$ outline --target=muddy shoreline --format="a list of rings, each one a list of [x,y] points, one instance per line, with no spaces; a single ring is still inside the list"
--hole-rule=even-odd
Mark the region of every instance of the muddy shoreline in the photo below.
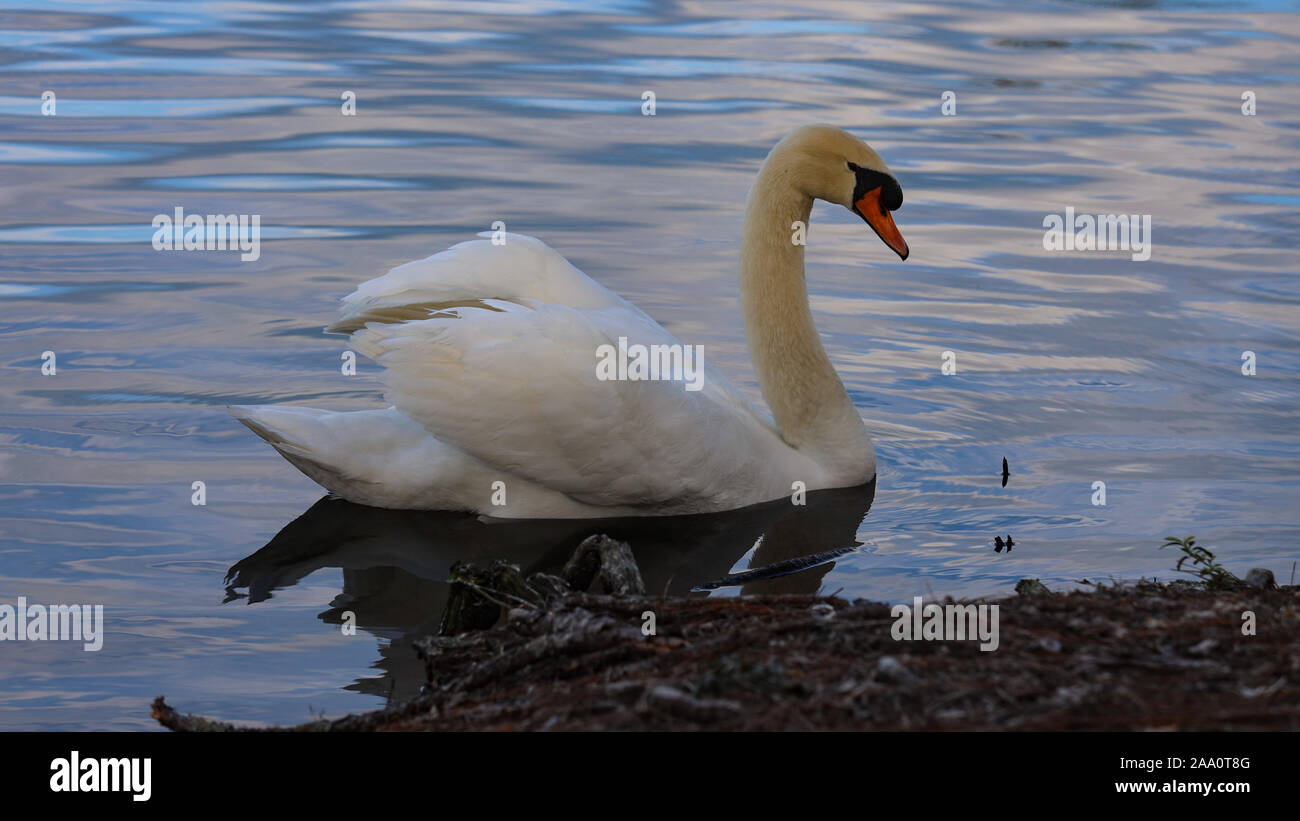
[[[750,596],[738,598],[660,597],[589,592],[584,587],[636,585],[623,566],[606,575],[589,559],[576,578],[536,575],[525,582],[500,569],[462,568],[459,614],[479,624],[443,624],[443,634],[416,642],[429,675],[424,694],[402,705],[327,721],[253,731],[601,730],[1300,730],[1300,588],[1238,585],[1220,591],[1184,582],[1118,584],[1061,594],[1022,581],[1017,595],[974,603],[998,605],[998,648],[982,652],[979,641],[896,640],[891,632],[896,620],[888,604],[808,596]],[[177,712],[159,697],[152,714],[164,726],[177,731],[239,731],[251,729]]]

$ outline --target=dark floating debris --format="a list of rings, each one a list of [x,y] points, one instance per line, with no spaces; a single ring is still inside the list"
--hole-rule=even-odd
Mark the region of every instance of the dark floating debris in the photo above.
[[[786,560],[743,572],[729,575],[721,579],[696,586],[690,592],[702,592],[730,586],[736,586],[759,580],[775,578],[792,574],[823,564],[857,549],[856,546],[843,548]]]
[[[496,560],[485,570],[469,562],[455,562],[450,571],[450,592],[441,620],[439,635],[445,636],[456,635],[469,631],[490,629],[499,621],[503,607],[508,609],[522,605],[539,605],[543,599],[539,592],[529,587],[520,574],[519,567],[502,560]]]
[[[1253,568],[1249,572],[1244,581],[1246,585],[1267,590],[1274,590],[1278,588],[1273,572],[1266,568]]]
[[[469,562],[457,562],[451,569],[451,589],[440,625],[439,636],[453,636],[472,631],[489,630],[499,622],[503,613],[517,608],[538,609],[571,592],[602,594],[616,596],[644,596],[646,592],[641,574],[629,546],[602,534],[589,537],[580,544],[563,569],[562,578],[540,572],[524,579],[518,566],[498,559],[485,570]]]
[[[1020,596],[1030,597],[1034,596],[1051,595],[1051,591],[1037,579],[1025,578],[1016,583],[1015,590]]]
[[[594,592],[615,595],[629,595],[642,596],[646,593],[643,580],[629,545],[602,534],[589,537],[581,543],[564,567],[562,577],[570,589],[582,592]],[[593,590],[593,582],[598,588]]]

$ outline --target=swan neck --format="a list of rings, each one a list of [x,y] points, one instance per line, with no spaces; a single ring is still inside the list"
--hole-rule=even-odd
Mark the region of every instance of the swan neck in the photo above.
[[[862,422],[822,345],[810,309],[804,273],[804,246],[795,241],[805,235],[814,200],[791,183],[794,176],[776,154],[768,157],[748,197],[741,250],[740,285],[747,339],[761,390],[784,439],[792,446],[824,460],[852,461],[864,458],[871,447]],[[804,232],[796,236],[800,223]]]

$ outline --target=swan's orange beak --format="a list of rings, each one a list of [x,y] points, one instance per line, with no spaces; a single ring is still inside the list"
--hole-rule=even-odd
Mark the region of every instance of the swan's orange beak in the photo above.
[[[899,255],[902,260],[908,259],[909,251],[908,246],[895,224],[890,212],[881,205],[880,200],[883,188],[877,187],[865,193],[855,204],[853,210],[861,216],[873,229],[880,239]]]

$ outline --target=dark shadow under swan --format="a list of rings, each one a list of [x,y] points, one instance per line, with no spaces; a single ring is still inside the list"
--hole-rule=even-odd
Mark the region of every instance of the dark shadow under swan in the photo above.
[[[388,641],[376,665],[385,675],[358,679],[348,689],[405,699],[417,694],[424,675],[411,643],[437,631],[449,589],[447,577],[452,564],[463,559],[484,566],[499,558],[517,564],[525,575],[538,571],[557,572],[583,538],[600,532],[630,544],[651,595],[686,593],[695,587],[724,579],[747,553],[752,553],[743,571],[858,547],[857,532],[874,499],[875,481],[857,487],[808,493],[802,506],[785,500],[722,513],[685,516],[590,520],[489,521],[471,514],[370,508],[328,496],[287,525],[263,547],[233,565],[226,576],[227,602],[242,598],[251,604],[270,600],[274,591],[295,585],[319,570],[339,568],[343,575],[343,588],[319,617],[325,624],[342,625],[345,613],[352,612],[357,628]],[[833,558],[772,578],[748,578],[738,589],[743,594],[816,594],[835,562]]]

